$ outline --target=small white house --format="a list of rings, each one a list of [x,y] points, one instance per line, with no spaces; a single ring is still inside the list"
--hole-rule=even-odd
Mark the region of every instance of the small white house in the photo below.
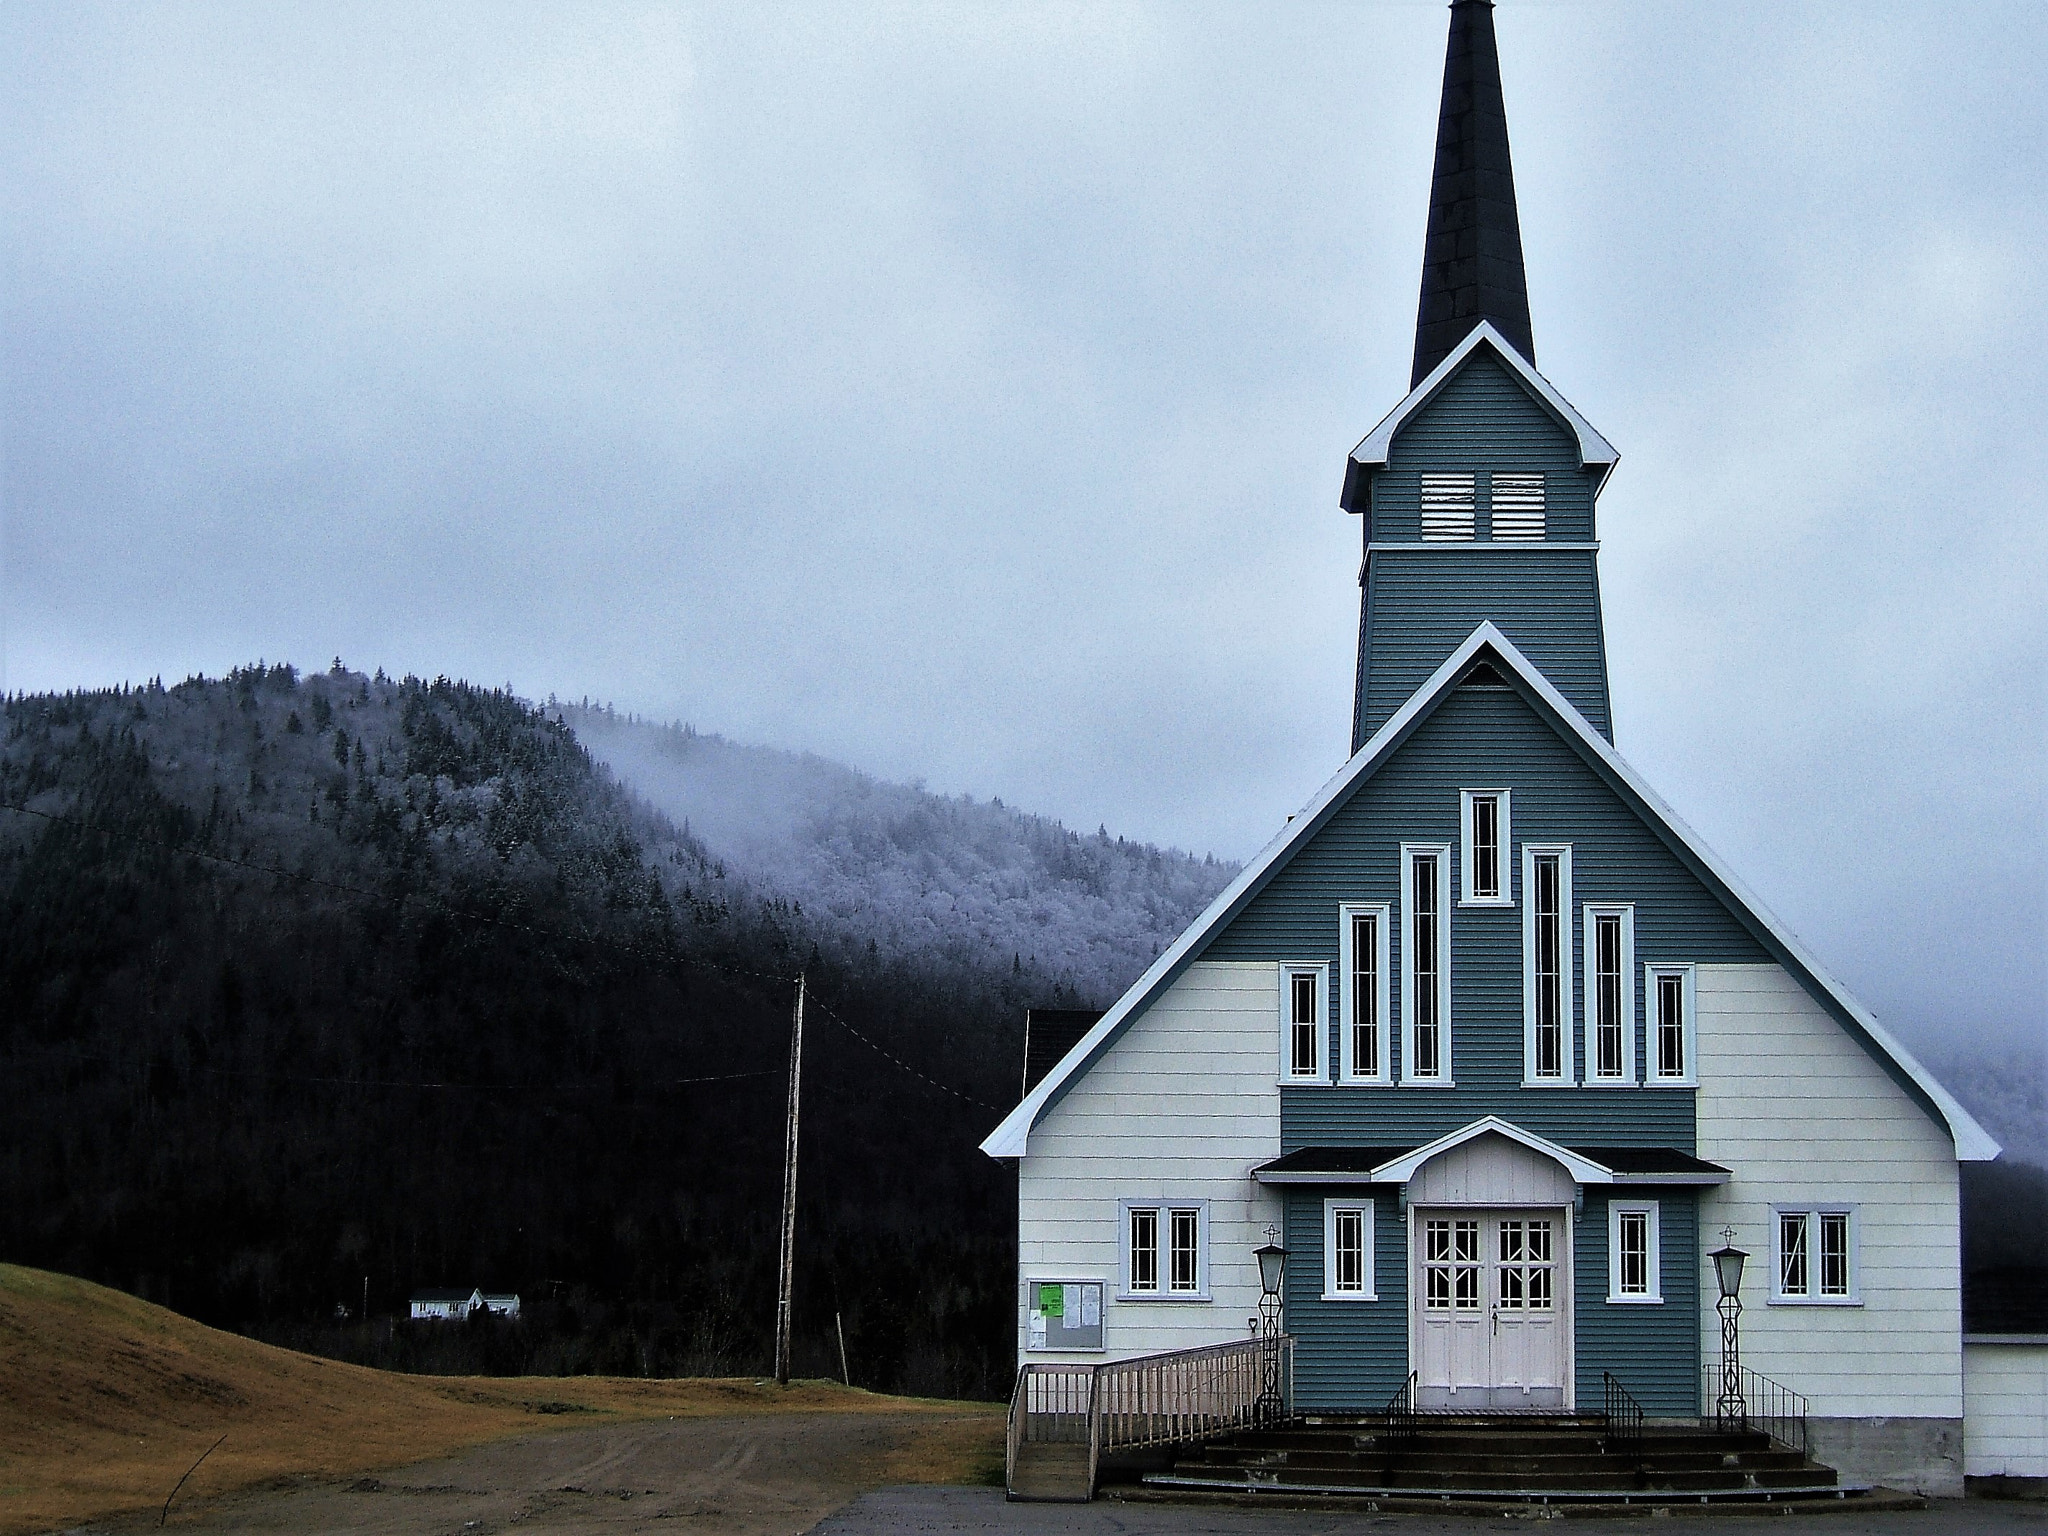
[[[521,1303],[517,1293],[484,1293],[474,1288],[469,1291],[434,1289],[417,1292],[410,1298],[410,1320],[465,1320],[479,1311],[510,1320],[520,1317]]]

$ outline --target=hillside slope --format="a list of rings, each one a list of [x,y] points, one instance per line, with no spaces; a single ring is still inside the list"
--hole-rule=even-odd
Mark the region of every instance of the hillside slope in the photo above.
[[[212,1329],[117,1291],[47,1272],[0,1264],[0,1536],[73,1525],[89,1517],[159,1510],[181,1475],[224,1434],[180,1498],[194,1499],[288,1475],[337,1476],[405,1463],[504,1437],[632,1419],[793,1411],[910,1412],[959,1408],[802,1383],[782,1392],[745,1381],[627,1381],[605,1378],[430,1378],[396,1375],[296,1353]]]
[[[1192,921],[1235,874],[1237,866],[1096,832],[1088,835],[994,801],[936,795],[915,786],[884,782],[822,757],[740,744],[682,726],[658,726],[599,709],[557,705],[550,709],[618,777],[728,868],[802,907],[828,933],[921,963],[1027,968],[1052,978],[1063,999],[1105,1007]]]

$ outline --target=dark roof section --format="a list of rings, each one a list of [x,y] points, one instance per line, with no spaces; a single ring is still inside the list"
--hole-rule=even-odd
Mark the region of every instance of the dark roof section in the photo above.
[[[1304,1147],[1253,1169],[1254,1178],[1263,1183],[1367,1182],[1373,1170],[1416,1151],[1415,1146]],[[1573,1146],[1566,1149],[1612,1170],[1619,1182],[1716,1183],[1728,1178],[1728,1169],[1670,1147]]]
[[[1023,1086],[1021,1096],[1028,1093],[1087,1033],[1102,1018],[1104,1010],[1046,1009],[1027,1009],[1026,1014]]]
[[[1419,384],[1482,319],[1490,321],[1533,367],[1535,356],[1491,0],[1453,0],[1424,255],[1411,388]]]

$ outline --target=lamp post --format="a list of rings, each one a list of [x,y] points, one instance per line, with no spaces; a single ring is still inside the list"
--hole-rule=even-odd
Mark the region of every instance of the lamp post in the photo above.
[[[1739,1343],[1740,1287],[1746,1253],[1732,1246],[1733,1227],[1723,1227],[1724,1247],[1711,1253],[1720,1292],[1717,1310],[1721,1319],[1722,1350],[1720,1391],[1717,1402],[1716,1428],[1723,1431],[1746,1428],[1746,1407],[1740,1375]]]
[[[1258,1318],[1253,1323],[1261,1342],[1262,1383],[1260,1396],[1255,1406],[1255,1417],[1262,1422],[1275,1421],[1282,1416],[1283,1402],[1281,1390],[1280,1351],[1282,1311],[1281,1289],[1288,1251],[1278,1243],[1278,1228],[1268,1227],[1266,1231],[1269,1241],[1255,1252],[1262,1290]]]

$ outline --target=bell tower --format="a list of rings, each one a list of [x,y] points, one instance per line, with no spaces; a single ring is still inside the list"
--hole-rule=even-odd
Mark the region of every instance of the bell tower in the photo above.
[[[1537,372],[1491,0],[1453,0],[1424,252],[1410,392],[1350,455],[1341,504],[1364,519],[1365,556],[1352,750],[1362,746],[1482,621],[1494,622],[1603,736],[1613,739],[1598,583],[1594,500],[1618,458],[1610,444]]]

